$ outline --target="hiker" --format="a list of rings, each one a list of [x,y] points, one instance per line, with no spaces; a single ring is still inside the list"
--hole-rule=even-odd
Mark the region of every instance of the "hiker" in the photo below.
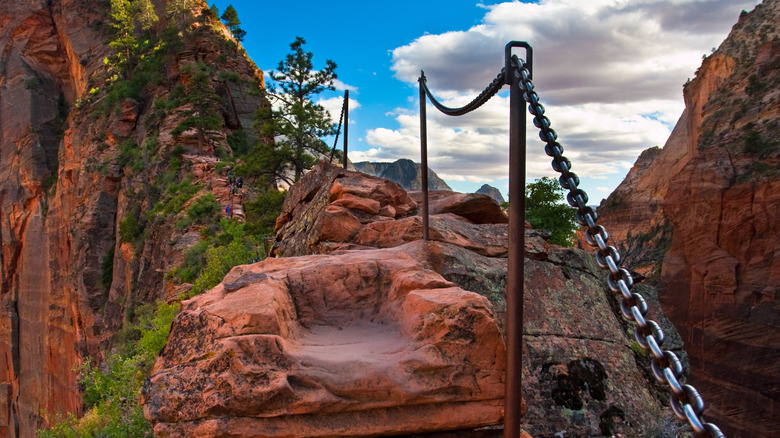
[[[227,205],[226,210],[226,215],[229,217],[227,218],[232,218],[232,209],[231,205]]]
[[[239,189],[241,189],[243,184],[243,180],[242,177],[238,176],[236,180],[236,184]]]

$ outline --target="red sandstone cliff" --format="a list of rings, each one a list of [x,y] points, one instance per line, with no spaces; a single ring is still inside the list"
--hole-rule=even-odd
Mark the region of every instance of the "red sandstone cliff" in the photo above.
[[[251,128],[251,113],[262,101],[246,92],[262,83],[262,76],[243,52],[226,43],[224,35],[192,17],[175,51],[168,53],[158,80],[146,84],[136,98],[126,98],[107,106],[107,72],[103,60],[107,55],[107,3],[82,0],[55,0],[44,2],[4,0],[0,6],[0,263],[0,435],[29,438],[43,425],[42,410],[52,414],[81,411],[81,401],[73,368],[90,357],[99,361],[113,333],[124,324],[130,308],[166,295],[163,277],[182,251],[167,244],[175,232],[171,223],[151,223],[146,230],[150,238],[138,245],[123,242],[118,231],[121,220],[150,208],[146,190],[166,172],[174,145],[182,145],[185,152],[195,152],[193,135],[172,138],[169,132],[181,118],[180,108],[162,114],[154,108],[154,100],[167,98],[173,87],[187,79],[181,68],[197,59],[237,73],[237,81],[212,80],[212,85],[225,101],[220,146],[227,148],[224,140],[227,133],[242,126]],[[143,172],[134,171],[132,163],[122,162],[122,144],[127,152],[145,145],[147,155]],[[101,265],[113,266],[113,280],[108,288],[101,285]],[[193,157],[190,167],[213,169],[215,159]],[[156,2],[157,15],[165,17],[165,2]],[[162,32],[168,22],[163,18],[155,31]],[[114,259],[103,262],[114,246]],[[180,178],[185,167],[172,170]]]
[[[780,432],[780,412],[776,406],[780,398],[780,312],[778,308],[780,271],[780,153],[777,148],[780,143],[780,1],[768,0],[748,14],[744,12],[726,40],[703,63],[695,79],[683,87],[686,108],[664,148],[645,151],[617,190],[599,207],[599,222],[605,225],[615,242],[624,242],[630,253],[625,262],[633,269],[654,274],[662,286],[661,298],[666,312],[680,331],[691,361],[691,382],[703,395],[708,407],[706,414],[730,436],[777,436]]]

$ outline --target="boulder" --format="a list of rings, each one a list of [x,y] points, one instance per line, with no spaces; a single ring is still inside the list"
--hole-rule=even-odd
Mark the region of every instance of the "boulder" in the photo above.
[[[183,304],[184,308],[174,322],[168,345],[160,355],[145,393],[145,411],[158,436],[179,437],[218,436],[271,437],[363,436],[459,429],[498,423],[503,413],[504,344],[489,301],[481,295],[461,289],[413,259],[402,248],[347,252],[343,254],[274,259],[233,269],[220,286]]]

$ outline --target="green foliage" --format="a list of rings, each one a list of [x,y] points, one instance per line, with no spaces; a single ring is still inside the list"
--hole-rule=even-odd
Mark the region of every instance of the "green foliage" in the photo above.
[[[118,164],[122,167],[132,164],[138,157],[139,151],[137,145],[132,138],[126,140],[119,145],[119,154],[117,160]]]
[[[109,67],[115,69],[121,73],[125,78],[129,78],[137,60],[139,44],[134,35],[135,25],[134,21],[133,4],[128,0],[110,0],[109,25],[112,31],[113,37],[109,43],[109,47],[115,52],[113,56],[107,58]]]
[[[248,153],[250,148],[248,137],[246,132],[242,129],[238,129],[227,136],[227,141],[235,156],[242,156]]]
[[[125,243],[136,243],[143,234],[144,228],[138,219],[137,211],[131,211],[126,215],[125,219],[119,223],[120,240]]]
[[[561,246],[572,246],[574,240],[577,227],[575,220],[575,209],[561,202],[565,199],[564,190],[556,179],[544,177],[526,185],[525,192],[525,208],[526,220],[536,229],[543,229],[551,232],[550,242]]]
[[[218,76],[218,81],[220,82],[224,82],[228,81],[236,83],[240,82],[239,81],[239,75],[236,73],[232,71],[219,71]]]
[[[217,8],[216,4],[212,4],[208,11],[208,15],[207,15],[210,20],[215,22],[219,20],[220,16],[218,6]]]
[[[185,87],[185,94],[182,99],[182,103],[190,104],[190,108],[184,112],[184,118],[170,134],[177,136],[190,129],[195,129],[198,134],[199,151],[203,152],[204,144],[212,142],[210,132],[220,129],[223,123],[221,112],[222,99],[217,95],[211,83],[211,78],[214,72],[205,62],[200,61],[181,70],[185,73],[191,75],[189,82]]]
[[[177,213],[181,210],[183,205],[193,197],[202,187],[198,184],[193,184],[189,175],[180,183],[170,183],[165,190],[162,197],[148,214],[150,218],[158,214],[169,216]]]
[[[746,94],[750,96],[755,96],[763,91],[767,88],[767,84],[759,79],[759,77],[755,74],[753,74],[748,77],[748,84],[745,89]]]
[[[201,2],[198,0],[168,0],[166,3],[166,12],[177,24],[179,28],[187,28],[193,19],[191,10]]]
[[[252,151],[254,156],[247,158],[247,170],[253,172],[272,173],[274,177],[291,182],[287,174],[288,168],[294,171],[294,181],[298,180],[306,169],[310,168],[315,162],[315,155],[329,153],[329,146],[322,141],[321,137],[335,134],[336,127],[323,107],[313,102],[313,97],[326,90],[334,90],[333,82],[337,77],[335,72],[336,64],[328,59],[324,68],[315,71],[312,61],[313,53],[304,51],[305,39],[298,37],[290,46],[292,50],[270,75],[275,84],[268,89],[269,97],[277,102],[276,108],[262,107],[256,113],[256,127],[258,138],[266,139]]]
[[[158,19],[153,6],[150,0],[133,0],[133,14],[135,21],[142,31],[149,32],[158,20]]]
[[[246,234],[244,226],[236,221],[228,219],[224,219],[218,224],[222,231],[215,236],[215,245],[207,249],[205,253],[205,265],[194,282],[191,294],[193,295],[209,289],[217,285],[234,266],[248,263],[257,256],[258,241],[253,237]]]
[[[183,264],[175,269],[173,275],[176,276],[181,283],[190,283],[195,280],[206,263],[206,251],[210,246],[208,241],[202,241],[185,251]]]
[[[754,154],[761,158],[765,157],[777,149],[776,145],[763,139],[761,132],[754,128],[752,124],[745,125],[747,132],[743,139],[745,153]]]
[[[170,332],[171,324],[178,310],[178,304],[159,303],[140,306],[137,312],[137,322],[124,330],[118,346],[118,353],[111,354],[102,366],[95,366],[86,361],[79,369],[79,386],[82,391],[84,404],[87,411],[80,419],[71,414],[67,417],[56,416],[47,420],[55,423],[51,429],[38,431],[38,438],[73,438],[94,437],[139,438],[151,436],[151,427],[144,417],[140,399],[143,382],[149,375],[156,356],[164,346]]]
[[[209,193],[196,199],[187,211],[187,215],[194,223],[206,223],[214,220],[219,213],[220,213],[221,207],[219,203],[213,194]]]
[[[220,17],[230,32],[234,39],[240,42],[246,37],[246,33],[240,26],[241,22],[240,21],[236,10],[232,5],[228,5],[221,17]]]
[[[258,195],[256,201],[248,201],[244,203],[244,210],[246,217],[246,226],[247,232],[256,236],[272,235],[276,219],[280,214],[282,205],[286,196],[286,192],[271,190]]]

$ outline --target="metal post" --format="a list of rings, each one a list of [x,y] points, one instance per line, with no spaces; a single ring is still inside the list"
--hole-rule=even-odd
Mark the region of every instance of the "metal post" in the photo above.
[[[421,152],[421,176],[422,204],[423,238],[424,242],[429,240],[428,194],[428,176],[427,153],[427,132],[426,109],[426,95],[423,88],[423,81],[425,81],[424,71],[421,71],[421,75],[419,79],[420,116],[420,130]]]
[[[510,128],[509,161],[509,229],[508,270],[506,291],[507,311],[506,335],[507,341],[507,352],[505,393],[504,438],[516,438],[520,436],[520,422],[522,415],[522,344],[523,322],[525,223],[525,202],[524,195],[526,139],[526,115],[522,90],[518,86],[518,80],[514,75],[517,66],[511,66],[511,49],[518,46],[526,48],[529,58],[531,49],[526,43],[511,42],[506,47],[506,58],[505,83],[510,85]]]
[[[347,170],[348,156],[348,128],[349,120],[348,116],[349,110],[349,90],[345,90],[344,103],[344,135],[343,158],[343,169]]]

